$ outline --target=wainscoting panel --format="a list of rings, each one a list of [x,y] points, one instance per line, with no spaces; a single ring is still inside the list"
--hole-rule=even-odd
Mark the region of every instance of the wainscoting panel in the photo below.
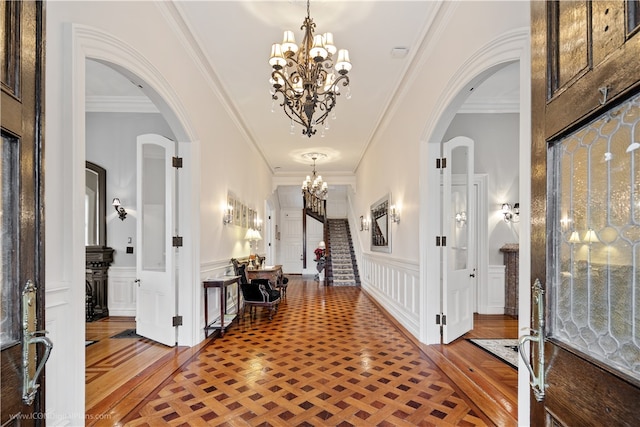
[[[489,265],[488,272],[488,281],[486,289],[479,289],[478,313],[481,314],[504,314],[505,304],[505,265]]]
[[[362,288],[403,325],[407,330],[415,336],[419,336],[419,266],[414,262],[370,254],[361,254],[359,265]]]
[[[72,284],[68,282],[60,282],[48,281],[45,287],[45,320],[44,329],[49,332],[45,335],[53,342],[53,349],[49,360],[46,365],[46,378],[47,384],[65,384],[70,385],[66,393],[49,393],[46,397],[47,413],[58,414],[64,414],[70,398],[74,401],[84,401],[84,376],[81,383],[75,378],[68,378],[69,366],[74,366],[83,369],[84,365],[84,343],[77,340],[81,334],[84,338],[84,281],[80,281],[77,287],[72,288]],[[46,424],[50,426],[70,425],[64,418],[50,417]]]
[[[136,316],[136,267],[110,267],[108,271],[108,307],[110,316]]]

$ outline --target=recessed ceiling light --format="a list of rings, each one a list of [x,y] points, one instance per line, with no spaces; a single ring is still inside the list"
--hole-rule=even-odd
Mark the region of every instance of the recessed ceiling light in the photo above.
[[[391,57],[394,58],[405,58],[408,53],[409,49],[405,47],[396,47],[391,49]]]

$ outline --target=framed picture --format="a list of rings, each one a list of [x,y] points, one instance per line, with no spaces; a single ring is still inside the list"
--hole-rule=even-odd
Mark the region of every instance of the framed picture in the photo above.
[[[247,206],[243,204],[242,207],[242,213],[241,226],[244,228],[248,228],[248,210]]]
[[[242,205],[239,200],[235,199],[234,202],[234,207],[233,211],[234,217],[234,225],[239,226],[241,226],[242,210]]]
[[[227,196],[227,206],[229,209],[230,207],[232,211],[232,215],[233,215],[233,211],[235,208],[235,196],[232,194],[234,193],[229,192]]]
[[[381,252],[391,253],[391,229],[389,208],[391,203],[391,195],[388,194],[383,197],[371,205],[370,210],[371,224],[370,228],[371,244],[371,250]]]

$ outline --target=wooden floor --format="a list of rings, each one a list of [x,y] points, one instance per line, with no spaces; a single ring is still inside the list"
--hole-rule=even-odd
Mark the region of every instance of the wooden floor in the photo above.
[[[517,337],[517,320],[506,316],[476,316],[476,327],[472,332],[451,344],[426,346],[419,343],[383,312],[360,288],[318,286],[317,282],[291,276],[286,297],[270,322],[266,311],[259,311],[256,320],[246,316],[233,325],[223,337],[216,336],[193,348],[169,348],[142,338],[111,338],[114,334],[136,326],[132,318],[111,318],[87,324],[87,340],[98,341],[86,347],[86,425],[179,426],[450,426],[517,425],[517,371],[464,339],[470,337],[493,338],[498,337],[513,338]]]

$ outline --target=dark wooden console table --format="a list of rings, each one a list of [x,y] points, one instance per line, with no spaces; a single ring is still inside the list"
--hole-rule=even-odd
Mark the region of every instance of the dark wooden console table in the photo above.
[[[91,315],[87,315],[87,320],[90,321],[109,316],[108,301],[108,270],[113,260],[113,255],[114,249],[109,247],[86,246],[86,281],[90,288],[92,301]]]
[[[224,335],[225,331],[236,317],[239,312],[240,298],[240,276],[224,276],[216,278],[208,279],[203,281],[204,291],[205,329],[205,338],[207,338],[209,330],[220,330],[220,336]],[[208,288],[216,288],[220,289],[220,316],[209,324],[208,318]],[[236,307],[234,313],[227,313],[227,288],[235,283],[236,285]]]
[[[504,314],[518,317],[518,300],[519,294],[518,290],[519,284],[519,244],[505,244],[500,250],[503,254],[504,258],[505,270],[505,305]]]

